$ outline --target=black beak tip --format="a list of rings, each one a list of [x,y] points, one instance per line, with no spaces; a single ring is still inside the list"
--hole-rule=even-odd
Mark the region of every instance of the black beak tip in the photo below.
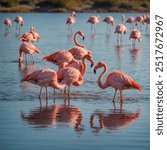
[[[91,64],[91,68],[92,68],[94,64]]]
[[[96,70],[94,70],[94,74],[96,74]]]
[[[84,35],[83,37],[83,41],[85,39]]]

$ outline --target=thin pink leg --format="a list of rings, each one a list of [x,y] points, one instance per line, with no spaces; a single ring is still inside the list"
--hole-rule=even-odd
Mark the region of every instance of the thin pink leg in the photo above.
[[[68,97],[69,99],[71,94],[70,91],[70,84],[68,87]]]
[[[41,86],[39,95],[39,99],[42,99],[42,86]]]
[[[114,97],[113,98],[113,102],[115,102],[115,100],[117,89],[115,89]]]
[[[48,94],[47,85],[46,88],[46,101],[48,98]]]
[[[123,96],[123,92],[124,91],[120,90],[120,101],[122,104],[124,100]]]

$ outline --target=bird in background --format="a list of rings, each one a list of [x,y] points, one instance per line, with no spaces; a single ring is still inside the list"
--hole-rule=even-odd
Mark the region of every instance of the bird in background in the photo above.
[[[102,83],[103,76],[105,75],[108,69],[106,64],[104,62],[100,61],[94,68],[94,73],[96,73],[96,70],[100,68],[104,68],[103,72],[101,74],[99,77],[98,82],[99,87],[103,89],[105,89],[109,87],[111,87],[115,89],[114,97],[113,98],[113,102],[115,102],[115,99],[117,90],[121,91],[120,92],[120,102],[122,103],[124,100],[123,94],[123,90],[128,89],[136,89],[140,91],[142,91],[142,87],[128,75],[121,71],[115,70],[109,73],[109,74],[106,79],[105,83]]]
[[[126,21],[125,23],[128,24],[126,23],[130,24],[130,30],[134,29],[135,18],[133,17],[129,17]]]
[[[40,36],[36,31],[35,27],[31,26],[33,27],[30,27],[30,31],[26,33],[23,34],[19,39],[19,40],[25,42],[23,41],[29,42],[33,42],[31,43],[38,41],[39,41],[40,37]]]
[[[91,24],[91,32],[93,33],[94,32],[95,34],[95,25],[100,22],[100,16],[98,15],[96,16],[92,16],[87,20],[88,21],[86,22]]]
[[[49,68],[45,68],[43,69],[37,70],[33,72],[30,74],[24,76],[21,80],[21,82],[25,82],[25,81],[29,82],[33,84],[39,85],[41,87],[40,90],[39,95],[39,99],[42,99],[42,88],[44,87],[46,90],[46,99],[48,99],[48,87],[52,87],[56,89],[61,89],[65,88],[66,84],[59,84],[57,78],[57,72],[56,72],[53,70]]]
[[[12,25],[12,23],[10,19],[9,18],[5,18],[4,22],[5,26],[5,31],[8,30],[9,30],[9,29]]]
[[[122,34],[126,34],[127,30],[126,26],[122,24],[118,24],[116,27],[115,32],[117,35],[117,44],[118,44],[120,40],[121,45],[122,43]],[[120,39],[119,41],[119,35],[121,36]]]
[[[28,54],[32,56],[33,62],[35,62],[34,58],[33,54],[34,56],[34,53],[36,53],[40,54],[41,52],[32,44],[28,42],[24,42],[20,45],[19,52],[19,62],[21,63],[23,60],[23,53],[24,53],[26,58],[26,62],[27,64],[28,60],[27,56]]]
[[[109,26],[110,23],[113,27],[114,23],[114,18],[112,16],[108,16],[102,21],[107,23],[107,33],[110,32],[111,32],[111,28]]]
[[[19,30],[20,32],[20,27],[23,27],[24,25],[24,21],[22,17],[20,16],[16,16],[16,19],[15,17],[14,22],[16,22],[16,30]],[[18,28],[18,26],[19,26],[19,27]]]
[[[137,27],[138,30],[138,23],[141,25],[139,26],[141,31],[142,27],[142,23],[144,26],[144,20],[143,16],[137,16],[135,19],[135,24]]]
[[[72,32],[72,27],[73,25],[76,21],[76,15],[75,11],[72,11],[71,14],[67,19],[66,24],[68,27],[68,33],[71,29],[71,34]]]
[[[138,42],[141,42],[142,40],[141,32],[138,30],[132,30],[130,34],[130,35],[129,39],[132,40],[132,47],[136,48],[135,47],[136,40],[138,40]],[[133,43],[133,41],[134,41],[134,42]]]
[[[124,22],[125,18],[125,15],[123,15],[121,16],[122,24],[126,23]]]

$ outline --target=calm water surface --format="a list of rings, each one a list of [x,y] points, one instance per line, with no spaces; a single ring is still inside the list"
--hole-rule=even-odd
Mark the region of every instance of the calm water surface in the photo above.
[[[77,14],[77,22],[74,26],[72,34],[67,32],[67,28],[65,22],[69,14],[49,13],[15,14],[8,13],[6,14],[0,14],[0,48],[1,52],[0,59],[0,66],[1,70],[0,77],[0,149],[5,150],[28,150],[32,149],[39,150],[51,149],[72,150],[89,150],[93,149],[100,150],[149,150],[149,122],[149,97],[149,49],[150,35],[148,30],[146,31],[144,25],[141,30],[142,36],[142,42],[136,44],[136,49],[132,49],[131,43],[129,39],[130,30],[129,25],[127,34],[123,36],[123,44],[117,45],[116,35],[114,34],[115,26],[111,28],[111,34],[106,33],[106,23],[100,22],[96,27],[96,34],[91,34],[90,29],[90,24],[85,23],[90,16],[95,14],[86,13],[84,14]],[[141,93],[135,90],[128,90],[124,92],[125,101],[121,108],[119,101],[119,92],[116,98],[116,104],[111,103],[114,92],[114,90],[110,88],[103,90],[98,87],[97,82],[99,76],[102,71],[100,68],[95,76],[92,68],[88,68],[85,78],[85,83],[80,87],[71,87],[72,97],[69,104],[66,95],[61,94],[57,89],[55,96],[52,88],[49,88],[49,99],[46,105],[45,96],[44,92],[41,106],[38,97],[39,87],[28,83],[20,83],[20,79],[27,73],[39,68],[48,67],[57,70],[57,66],[47,62],[41,62],[43,56],[62,49],[68,49],[74,46],[73,39],[73,34],[79,30],[83,30],[86,37],[85,41],[78,40],[85,45],[87,49],[92,51],[95,64],[99,61],[104,61],[108,66],[109,71],[116,69],[124,71],[133,77],[143,88],[143,92]],[[31,63],[31,57],[28,65],[24,64],[20,69],[18,62],[19,47],[21,43],[18,39],[18,37],[29,30],[30,26],[35,26],[38,32],[41,36],[41,40],[35,44],[41,51],[42,55],[35,55],[36,63],[34,64]],[[20,33],[16,32],[14,23],[9,32],[4,32],[4,27],[3,22],[4,18],[8,17],[14,20],[16,15],[22,15],[25,21],[25,24]],[[115,20],[115,25],[121,22],[121,13],[100,13],[101,19],[111,14]],[[126,18],[133,16],[135,17],[142,14],[132,13],[126,13]]]

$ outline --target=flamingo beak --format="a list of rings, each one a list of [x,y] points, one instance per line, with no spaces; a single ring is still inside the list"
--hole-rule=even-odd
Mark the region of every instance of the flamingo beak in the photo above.
[[[94,74],[96,74],[96,70],[94,68]]]
[[[85,36],[83,36],[83,41],[85,38]]]
[[[92,68],[94,64],[93,60],[91,60],[91,66],[90,67]]]

